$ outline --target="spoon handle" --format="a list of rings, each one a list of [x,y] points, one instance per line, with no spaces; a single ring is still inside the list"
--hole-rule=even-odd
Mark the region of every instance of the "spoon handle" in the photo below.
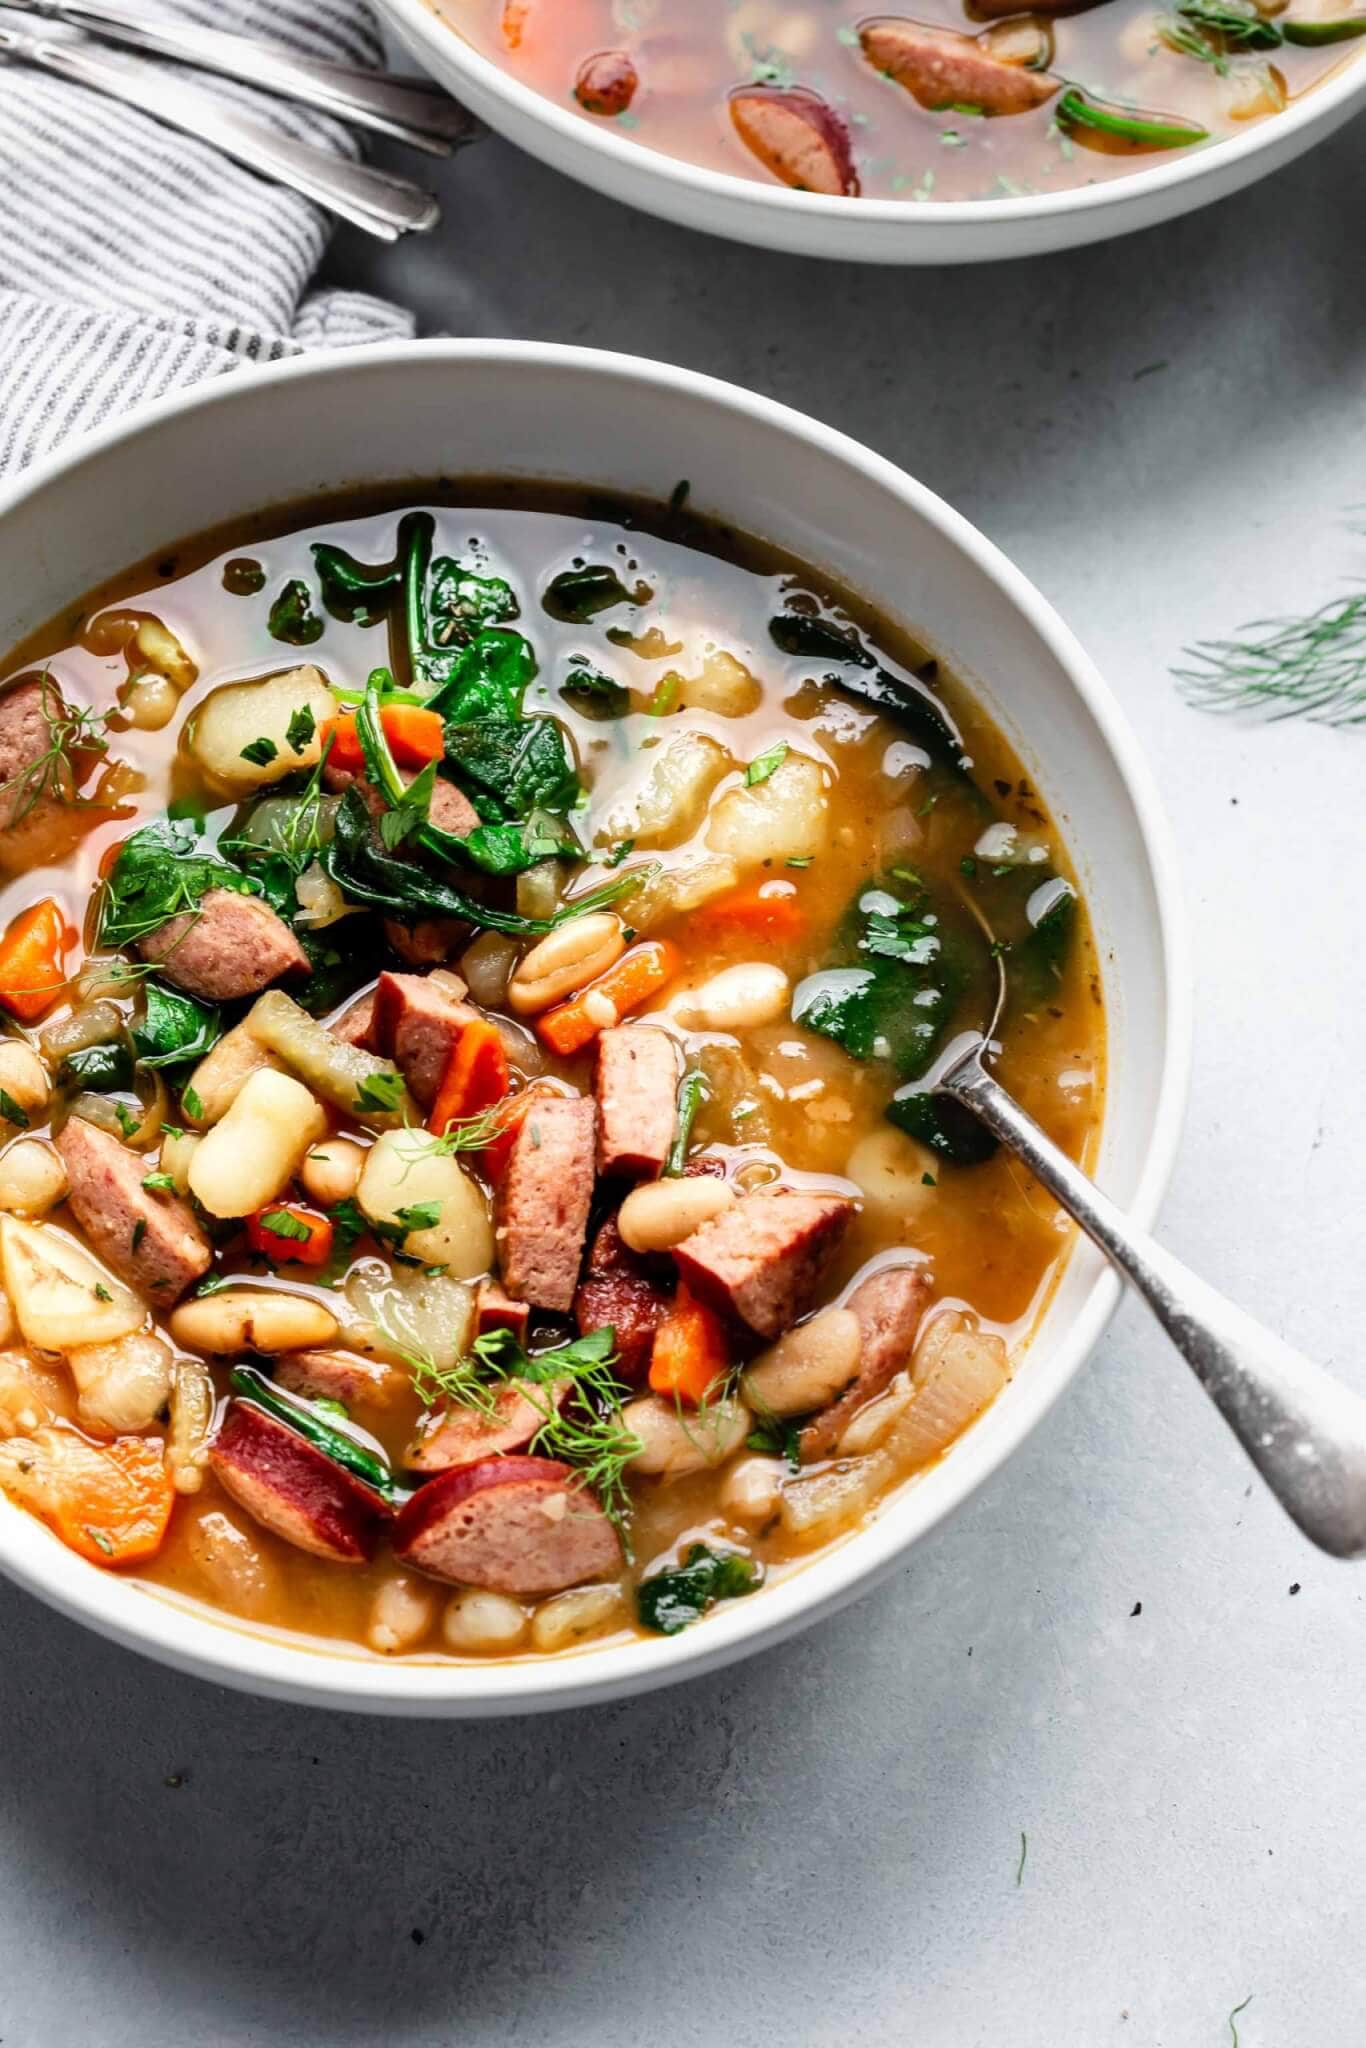
[[[968,1049],[937,1078],[937,1088],[965,1106],[1020,1159],[1145,1299],[1283,1507],[1306,1535],[1330,1554],[1348,1558],[1366,1553],[1366,1402],[1218,1293],[1127,1220],[984,1069],[979,1043]]]
[[[192,134],[260,175],[296,191],[380,239],[393,242],[403,233],[428,230],[440,218],[436,198],[412,183],[276,132],[138,58],[126,57],[84,40],[48,39],[0,26],[0,58],[28,64],[139,108],[166,125]]]
[[[77,26],[98,38],[223,74],[275,94],[303,102],[436,155],[446,155],[477,132],[473,118],[455,102],[420,81],[395,78],[303,56],[283,44],[182,21],[169,14],[151,13],[124,0],[9,0],[24,11]]]

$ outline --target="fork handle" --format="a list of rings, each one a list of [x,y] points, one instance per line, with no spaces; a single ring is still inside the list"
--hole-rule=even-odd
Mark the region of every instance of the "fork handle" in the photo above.
[[[26,11],[79,27],[106,40],[146,53],[185,62],[306,104],[435,155],[445,155],[478,132],[473,117],[449,97],[418,84],[299,55],[280,43],[142,13],[115,0],[10,0]]]
[[[0,30],[0,52],[9,50],[22,61],[132,105],[166,124],[211,144],[246,167],[296,191],[380,239],[393,242],[404,232],[425,230],[440,218],[436,199],[408,181],[345,160],[313,146],[276,133],[150,65],[74,43],[43,40]]]
[[[936,1079],[937,1088],[970,1109],[1060,1203],[1147,1302],[1281,1504],[1306,1535],[1335,1557],[1366,1554],[1366,1402],[1218,1293],[1133,1225],[1053,1142],[984,1068],[979,1042],[958,1057]]]

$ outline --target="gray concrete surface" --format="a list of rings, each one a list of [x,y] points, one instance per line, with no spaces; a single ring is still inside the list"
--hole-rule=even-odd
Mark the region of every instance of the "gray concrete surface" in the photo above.
[[[1366,2038],[1363,1840],[1366,1574],[1313,1555],[1263,1496],[1155,1331],[1130,1307],[1070,1395],[1009,1469],[880,1591],[817,1632],[728,1674],[617,1708],[483,1726],[391,1725],[262,1705],[154,1670],[0,1586],[0,2039],[10,2048],[481,2043],[481,2048],[819,2048],[1229,2048],[1233,2008],[1243,2048],[1357,2048]],[[557,337],[660,355],[755,385],[858,434],[932,483],[1007,548],[1053,597],[1105,668],[1158,765],[1181,845],[1198,947],[1200,1017],[1193,1110],[1164,1225],[1174,1247],[1365,1388],[1360,913],[1366,734],[1216,724],[1183,708],[1165,672],[1181,642],[1266,611],[1325,599],[1366,562],[1345,521],[1366,495],[1366,338],[1361,218],[1366,122],[1267,186],[1150,235],[1029,265],[935,274],[808,266],[661,229],[492,143],[446,171],[447,240],[387,254],[339,243],[332,274],[410,299],[431,330]]]

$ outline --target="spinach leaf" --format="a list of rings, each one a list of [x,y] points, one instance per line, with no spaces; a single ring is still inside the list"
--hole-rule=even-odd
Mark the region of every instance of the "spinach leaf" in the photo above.
[[[597,721],[617,719],[628,714],[630,709],[630,694],[627,688],[590,665],[583,657],[571,657],[568,672],[559,686],[559,695],[582,715]]]
[[[398,1486],[387,1463],[344,1430],[318,1414],[315,1405],[276,1386],[254,1367],[236,1366],[229,1377],[232,1391],[293,1430],[314,1448],[372,1488],[391,1504],[409,1497],[407,1491]]]
[[[468,639],[490,628],[504,625],[518,618],[521,609],[510,583],[498,576],[481,576],[450,557],[441,557],[432,562],[428,604],[430,617],[441,621],[445,629],[441,637],[447,644],[455,638]]]
[[[449,660],[449,674],[427,702],[446,719],[460,722],[487,719],[515,720],[520,717],[523,692],[536,674],[536,660],[530,644],[520,633],[500,628],[481,630],[465,649]]]
[[[401,588],[402,578],[398,561],[374,567],[361,564],[346,551],[330,543],[314,543],[311,549],[325,608],[339,619],[364,625],[376,623],[385,615]]]
[[[271,606],[268,617],[268,630],[273,638],[289,645],[304,646],[317,642],[324,630],[324,620],[313,611],[311,595],[307,584],[300,578],[287,581]]]
[[[930,757],[969,781],[969,762],[962,737],[943,705],[925,683],[881,666],[853,628],[836,627],[830,621],[802,612],[783,612],[769,621],[769,634],[778,650],[793,657],[840,665],[825,672],[821,679],[893,720],[924,748]]]
[[[639,606],[649,602],[654,593],[649,585],[639,580],[632,590],[626,586],[613,568],[604,564],[589,564],[562,572],[552,579],[542,594],[541,606],[552,618],[569,623],[585,623],[600,612],[624,604]]]
[[[568,811],[578,798],[580,786],[569,740],[561,725],[549,717],[535,717],[514,722],[494,717],[446,724],[446,752],[453,771],[486,823],[523,818],[537,808],[559,813]]]
[[[143,1021],[133,1027],[133,1042],[141,1065],[150,1068],[171,1067],[201,1058],[221,1036],[221,1019],[219,1009],[151,979],[147,981],[144,992],[146,1009]]]
[[[879,886],[862,890],[841,927],[838,944],[842,960],[805,978],[793,993],[793,1020],[832,1039],[859,1060],[887,1060],[902,1079],[915,1078],[928,1066],[939,1046],[967,979],[959,945],[947,945],[940,915],[923,889],[912,883],[904,896]]]
[[[884,1113],[889,1121],[922,1144],[959,1165],[981,1164],[998,1150],[997,1141],[967,1108],[950,1097],[937,1094],[910,1081],[895,1092]]]
[[[548,859],[577,859],[583,850],[556,820],[539,813],[524,822],[481,824],[463,838],[440,834],[443,852],[489,874],[515,876]]]
[[[1077,897],[1068,882],[1056,877],[1041,886],[1030,902],[1037,915],[1027,936],[1011,946],[1006,964],[1009,1001],[1029,1009],[1056,1001],[1076,925]],[[1042,907],[1037,907],[1040,894],[1046,897]]]
[[[132,1054],[122,1039],[74,1050],[64,1058],[58,1071],[58,1079],[61,1084],[105,1094],[131,1089],[134,1068]]]
[[[419,863],[385,849],[374,830],[363,798],[353,786],[344,793],[336,814],[334,837],[322,856],[322,865],[350,901],[367,904],[402,917],[448,916],[515,936],[541,936],[552,928],[551,920],[525,918],[481,903]]]
[[[763,1582],[762,1564],[738,1551],[718,1552],[699,1542],[688,1547],[680,1567],[646,1577],[637,1587],[637,1611],[642,1626],[667,1636],[678,1633],[718,1601],[742,1596],[756,1590]]]
[[[198,849],[196,832],[192,824],[162,819],[139,829],[125,842],[105,883],[97,936],[102,946],[117,947],[135,944],[181,913],[197,910],[208,891],[223,888],[257,894],[255,883],[216,855]]]

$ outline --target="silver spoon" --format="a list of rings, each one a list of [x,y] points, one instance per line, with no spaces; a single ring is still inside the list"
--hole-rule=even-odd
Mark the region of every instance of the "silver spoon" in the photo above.
[[[474,117],[450,98],[419,81],[392,77],[300,55],[280,42],[187,23],[116,0],[3,0],[6,6],[79,28],[100,39],[218,73],[271,93],[307,104],[434,155],[446,155],[479,132]]]
[[[333,153],[280,134],[145,61],[119,54],[76,36],[39,37],[0,24],[0,59],[27,64],[128,103],[164,123],[209,143],[253,171],[297,191],[374,236],[392,242],[407,232],[422,232],[434,226],[441,216],[436,198],[409,181],[350,161]]]
[[[984,1060],[1001,1049],[995,1041],[1007,994],[1005,964],[998,953],[996,1005],[985,1033],[960,1035],[926,1076],[925,1087],[962,1105],[1023,1163],[1147,1302],[1285,1510],[1311,1540],[1335,1557],[1354,1557],[1366,1553],[1366,1403],[1209,1286],[1125,1218],[989,1073]]]

